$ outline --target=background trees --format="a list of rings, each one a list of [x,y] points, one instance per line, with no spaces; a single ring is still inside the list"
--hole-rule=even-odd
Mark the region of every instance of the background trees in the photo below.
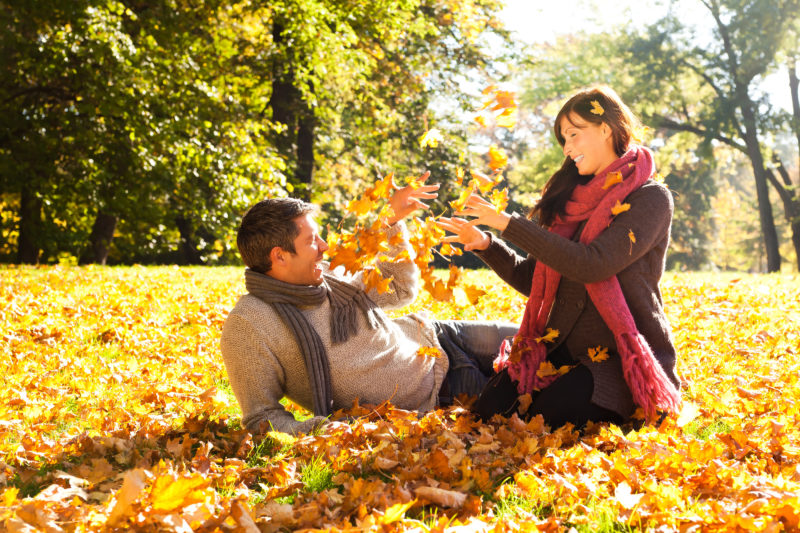
[[[479,166],[488,143],[500,142],[511,156],[507,174],[513,209],[527,209],[561,157],[550,130],[560,102],[577,88],[598,82],[612,85],[652,129],[642,136],[654,148],[664,181],[677,194],[670,267],[778,270],[782,257],[800,257],[800,100],[798,74],[800,7],[798,0],[670,0],[671,12],[646,27],[621,27],[601,33],[571,33],[522,53],[498,23],[500,0],[273,0],[159,1],[44,0],[0,3],[0,260],[16,262],[174,262],[191,264],[234,261],[233,237],[241,211],[264,195],[288,194],[312,199],[323,206],[323,222],[338,223],[345,202],[390,170],[404,178],[429,168],[443,185],[440,212],[454,189],[456,167]],[[518,128],[492,136],[471,121],[477,93],[491,79],[502,79],[510,71],[522,88]],[[418,136],[433,126],[442,131],[444,142],[422,150]],[[791,107],[775,105],[776,90],[764,86],[777,78]],[[727,234],[751,236],[722,246]]]

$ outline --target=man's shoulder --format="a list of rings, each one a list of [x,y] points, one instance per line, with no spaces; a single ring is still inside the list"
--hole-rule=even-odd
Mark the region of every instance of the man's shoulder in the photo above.
[[[226,320],[226,324],[244,322],[254,324],[265,324],[278,319],[277,313],[273,307],[254,296],[250,294],[243,294],[239,298],[234,306],[230,311]]]

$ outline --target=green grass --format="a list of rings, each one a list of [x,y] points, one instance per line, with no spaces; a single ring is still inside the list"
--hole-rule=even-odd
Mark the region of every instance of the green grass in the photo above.
[[[693,436],[697,439],[703,441],[707,440],[708,438],[717,434],[728,434],[734,427],[720,417],[719,417],[712,421],[697,419],[688,424],[684,430],[685,434]]]
[[[331,481],[335,473],[332,467],[328,463],[324,462],[323,456],[316,456],[308,463],[303,468],[301,474],[301,479],[305,487],[305,490],[309,492],[320,492],[337,486]]]

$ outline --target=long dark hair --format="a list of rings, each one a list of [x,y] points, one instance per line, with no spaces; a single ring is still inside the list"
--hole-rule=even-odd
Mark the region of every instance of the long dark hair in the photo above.
[[[557,115],[554,126],[554,131],[557,141],[563,147],[566,141],[561,131],[562,119],[567,118],[573,113],[585,121],[597,125],[604,123],[611,129],[614,149],[617,156],[622,156],[627,150],[636,129],[640,126],[640,122],[631,111],[621,100],[614,90],[606,86],[598,86],[578,92],[567,101]],[[560,169],[553,174],[544,187],[542,197],[529,213],[528,218],[537,218],[541,226],[551,226],[558,215],[563,214],[566,205],[576,185],[588,182],[593,176],[581,176],[573,160],[567,156]],[[598,115],[598,105],[602,109],[602,113]]]

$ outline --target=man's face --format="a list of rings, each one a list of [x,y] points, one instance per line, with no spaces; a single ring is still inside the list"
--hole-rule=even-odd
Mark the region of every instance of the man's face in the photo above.
[[[284,271],[282,281],[299,285],[319,285],[323,282],[321,262],[323,258],[323,254],[328,248],[327,243],[319,236],[317,223],[307,214],[293,219],[299,231],[299,235],[294,240],[295,253],[286,252],[287,267]]]

